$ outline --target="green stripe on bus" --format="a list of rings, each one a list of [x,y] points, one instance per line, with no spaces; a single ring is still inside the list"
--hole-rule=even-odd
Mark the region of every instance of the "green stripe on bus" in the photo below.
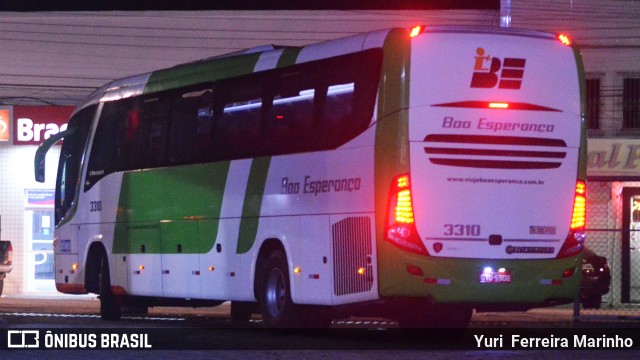
[[[245,196],[238,238],[237,249],[237,254],[243,254],[248,252],[253,246],[256,240],[263,196],[271,160],[271,156],[253,159],[249,175]],[[278,61],[277,66],[279,68],[294,65],[297,58],[300,52],[300,48],[286,48],[283,52]]]
[[[246,189],[238,238],[237,251],[238,254],[243,254],[249,251],[252,247],[256,239],[263,196],[271,160],[271,156],[253,159],[250,170]]]
[[[393,29],[388,34],[383,46],[384,51],[383,70],[379,87],[377,121],[375,143],[374,182],[376,198],[376,225],[377,251],[379,255],[379,292],[381,296],[385,295],[388,289],[393,287],[394,279],[403,277],[399,273],[405,266],[404,257],[394,256],[396,252],[386,247],[392,247],[387,241],[383,241],[387,207],[387,196],[394,176],[409,172],[408,114],[406,110],[409,105],[409,90],[411,45],[407,30]]]
[[[301,48],[288,48],[283,50],[283,52],[279,59],[277,64],[277,68],[281,68],[283,67],[295,65],[298,56],[301,50]]]
[[[252,73],[260,56],[260,53],[247,54],[249,55],[236,56],[208,61],[206,60],[199,62],[181,65],[152,73],[145,88],[144,93],[152,93],[176,88],[201,83],[209,82]]]
[[[112,253],[127,254],[149,253],[153,254],[192,253],[206,253],[212,249],[216,239],[218,225],[221,213],[222,200],[229,170],[230,162],[223,162],[127,172],[123,174]]]

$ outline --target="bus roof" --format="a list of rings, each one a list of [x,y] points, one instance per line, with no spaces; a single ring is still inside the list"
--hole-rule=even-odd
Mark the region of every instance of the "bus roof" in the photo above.
[[[74,113],[85,107],[96,103],[163,91],[169,89],[249,74],[256,70],[256,65],[262,56],[269,56],[280,57],[285,51],[296,55],[296,64],[360,51],[367,49],[383,47],[389,33],[393,31],[409,31],[403,28],[389,28],[308,45],[301,47],[292,47],[269,45],[264,45],[185,63],[180,64],[167,68],[114,80],[93,91],[77,109]],[[464,33],[507,34],[513,36],[535,37],[553,39],[557,35],[539,31],[511,28],[455,26],[434,26],[425,28],[428,33]]]

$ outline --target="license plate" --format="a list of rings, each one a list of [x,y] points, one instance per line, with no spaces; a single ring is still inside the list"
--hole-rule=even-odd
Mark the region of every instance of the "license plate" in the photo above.
[[[511,276],[511,271],[505,271],[503,272],[481,272],[479,279],[480,283],[512,283]]]

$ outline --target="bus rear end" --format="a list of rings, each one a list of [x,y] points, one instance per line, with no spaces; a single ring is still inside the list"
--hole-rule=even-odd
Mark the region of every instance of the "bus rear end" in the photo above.
[[[454,28],[428,28],[424,33],[412,39],[410,65],[409,141],[410,171],[397,177],[390,185],[388,213],[380,272],[380,292],[383,297],[425,298],[436,304],[460,304],[480,310],[512,310],[571,302],[578,292],[580,277],[580,259],[584,234],[585,168],[581,165],[585,155],[585,134],[581,113],[581,65],[578,53],[554,35],[528,31],[485,29],[471,31]]]

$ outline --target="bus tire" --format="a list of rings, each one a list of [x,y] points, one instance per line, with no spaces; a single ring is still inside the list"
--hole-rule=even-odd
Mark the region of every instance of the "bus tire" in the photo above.
[[[119,298],[111,292],[109,265],[107,256],[103,254],[100,259],[99,286],[100,314],[102,319],[110,321],[119,320],[122,314],[122,311]]]
[[[295,327],[297,316],[295,306],[291,298],[289,272],[286,257],[280,250],[272,252],[266,259],[259,276],[259,282],[260,286],[258,294],[259,296],[258,301],[263,320],[268,328],[274,328],[279,329]]]

